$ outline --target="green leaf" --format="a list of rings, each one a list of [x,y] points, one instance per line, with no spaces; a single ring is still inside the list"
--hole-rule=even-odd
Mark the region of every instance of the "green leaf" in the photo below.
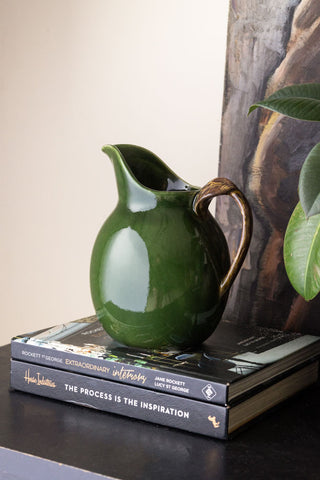
[[[248,113],[249,114],[258,107],[263,107],[290,117],[303,120],[314,121],[320,121],[320,83],[310,83],[306,84],[294,85],[282,88],[274,93],[266,99],[251,106]]]
[[[308,301],[315,297],[320,292],[320,214],[307,218],[299,201],[291,217],[287,227],[284,243],[284,258],[287,274],[292,285],[301,296]]]
[[[318,143],[311,151],[305,161],[300,172],[299,185],[299,196],[301,204],[306,216],[309,217],[320,213],[320,143]]]

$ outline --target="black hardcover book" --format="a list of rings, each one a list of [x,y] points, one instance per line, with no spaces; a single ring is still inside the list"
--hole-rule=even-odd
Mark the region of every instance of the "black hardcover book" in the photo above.
[[[284,332],[267,328],[238,326],[226,321],[221,322],[211,338],[197,350],[172,351],[168,350],[157,351],[139,350],[123,346],[112,340],[103,329],[97,317],[93,316],[45,330],[40,333],[19,336],[12,339],[11,346],[12,359],[19,360],[102,378],[151,390],[222,405],[234,403],[242,396],[268,382],[316,358],[320,353],[320,337]]]
[[[33,394],[97,409],[184,430],[226,440],[231,434],[256,417],[316,381],[318,376],[319,361],[315,361],[304,366],[292,373],[283,376],[276,382],[270,384],[234,406],[223,406],[170,394],[158,392],[130,385],[81,374],[71,373],[66,371],[11,359],[11,384],[12,388]]]

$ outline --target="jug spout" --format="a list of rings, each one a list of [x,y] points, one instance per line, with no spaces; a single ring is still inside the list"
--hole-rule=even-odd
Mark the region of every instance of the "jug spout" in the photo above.
[[[130,165],[134,160],[131,149],[126,148],[120,149],[121,145],[105,145],[101,150],[108,155],[112,162],[114,168],[118,192],[119,203],[126,205],[132,212],[140,211],[144,211],[152,209],[156,206],[156,198],[152,191],[148,191],[137,179]]]
[[[194,191],[199,189],[184,181],[179,177],[158,157],[145,148],[133,145],[123,144],[117,145],[105,145],[101,150],[107,154],[112,161],[114,167],[120,202],[124,202],[132,211],[142,211],[149,210],[155,207],[157,202],[157,197],[164,196],[173,191]]]

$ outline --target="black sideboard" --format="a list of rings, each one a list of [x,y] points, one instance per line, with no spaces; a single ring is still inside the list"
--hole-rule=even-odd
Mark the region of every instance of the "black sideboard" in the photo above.
[[[6,480],[35,480],[39,479],[98,480],[104,478],[127,480],[157,479],[238,480],[302,479],[315,480],[320,479],[320,384],[314,385],[265,415],[229,441],[221,441],[127,418],[10,390],[9,385],[9,346],[0,347],[1,376],[0,394],[0,478]]]

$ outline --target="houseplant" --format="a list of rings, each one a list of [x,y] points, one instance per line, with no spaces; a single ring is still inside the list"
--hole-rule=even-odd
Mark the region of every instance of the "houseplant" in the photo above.
[[[305,160],[301,169],[298,188],[299,201],[293,212],[286,229],[283,254],[286,271],[291,284],[304,299],[308,301],[314,298],[320,292],[320,142],[313,147]],[[267,98],[252,105],[249,110],[249,114],[259,106],[270,110],[296,119],[316,122],[320,122],[320,83],[309,83],[285,87],[277,91]]]

